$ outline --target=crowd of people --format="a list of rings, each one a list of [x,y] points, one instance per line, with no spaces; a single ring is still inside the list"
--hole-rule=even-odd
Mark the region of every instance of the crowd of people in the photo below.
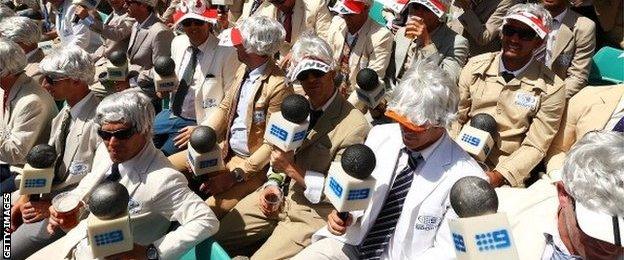
[[[624,83],[590,80],[593,55],[602,48],[624,49],[624,5],[622,0],[471,0],[236,0],[232,3],[202,0],[2,0],[0,7],[0,151],[1,192],[11,193],[10,240],[3,239],[3,248],[10,248],[10,259],[100,259],[89,236],[91,222],[90,199],[97,187],[109,182],[121,184],[128,192],[127,212],[132,231],[132,249],[105,257],[109,259],[179,259],[200,242],[212,238],[232,257],[264,259],[456,259],[462,244],[449,229],[450,223],[465,217],[457,208],[450,191],[463,180],[481,181],[482,195],[497,196],[497,211],[506,215],[517,259],[624,259]],[[371,163],[346,151],[367,148],[374,154],[370,176],[375,180],[367,207],[342,213],[327,196],[332,174],[351,160],[366,166]],[[280,130],[268,125],[276,117],[289,118],[285,107],[304,96],[304,131],[297,148],[285,149],[268,140],[266,136]],[[37,166],[33,155],[41,144],[54,149],[53,163],[44,167],[53,173],[49,193],[25,194],[23,176]],[[493,120],[488,135],[493,144],[480,154],[463,149],[464,129],[475,127],[484,116]],[[200,151],[194,144],[210,139],[199,132],[214,134],[220,169],[200,176],[193,157]],[[72,195],[80,201],[70,215],[53,205],[54,199]],[[611,61],[618,66],[624,64],[623,54]],[[370,13],[375,5],[382,5],[383,11]],[[476,212],[486,204],[470,206]],[[367,95],[372,85],[376,94]]]

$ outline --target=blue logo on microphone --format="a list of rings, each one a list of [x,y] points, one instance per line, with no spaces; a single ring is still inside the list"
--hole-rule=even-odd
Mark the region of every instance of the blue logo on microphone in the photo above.
[[[340,198],[342,194],[343,190],[343,189],[337,181],[332,177],[330,177],[329,186],[329,187],[333,192],[336,196]]]
[[[124,240],[123,234],[121,230],[116,230],[111,232],[100,234],[94,236],[96,246],[102,246],[110,244],[119,242]]]
[[[480,138],[466,134],[467,133],[464,133],[461,138],[461,141],[471,145],[473,146],[477,146],[479,145],[481,141]]]
[[[40,188],[45,186],[46,184],[46,179],[26,179],[25,182],[24,187],[27,188]]]
[[[300,141],[298,140],[303,140],[305,138],[307,131],[301,131],[299,132],[294,134],[293,138],[293,142]]]
[[[347,198],[347,200],[360,200],[365,199],[369,197],[370,189],[366,188],[367,189],[363,189],[349,190]]]
[[[508,231],[506,229],[498,230],[486,233],[476,234],[475,237],[477,247],[479,251],[487,251],[499,249],[505,249],[511,247],[511,242]]]
[[[288,136],[288,132],[283,129],[280,128],[276,125],[272,124],[270,130],[270,135],[272,135],[285,142]]]
[[[456,251],[462,252],[466,252],[466,248],[463,236],[459,234],[453,233],[452,234],[454,243]]]
[[[212,167],[217,165],[217,159],[215,158],[216,159],[212,159],[204,160],[199,162],[199,167],[203,169],[204,168]]]

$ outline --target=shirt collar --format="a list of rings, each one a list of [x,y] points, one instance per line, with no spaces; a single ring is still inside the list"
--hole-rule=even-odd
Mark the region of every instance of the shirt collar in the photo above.
[[[137,24],[139,29],[143,29],[149,27],[149,26],[145,24],[149,22],[147,21],[151,21],[151,19],[153,19],[155,14],[154,13],[153,11],[140,25]]]
[[[563,9],[565,10],[563,11],[558,15],[554,17],[553,16],[553,21],[558,23],[562,23],[563,18],[564,18],[567,13],[569,8],[565,8],[567,9]]]
[[[74,106],[70,107],[70,113],[72,117],[73,118],[77,118],[79,113],[84,107],[88,100],[94,95],[93,92],[90,92],[89,94],[84,97],[77,103]]]
[[[516,77],[526,70],[533,61],[534,57],[533,57],[521,68],[515,71],[510,71],[504,66],[503,59],[502,53],[499,60],[499,75],[503,72],[508,72],[512,74]]]
[[[139,153],[129,160],[125,161],[126,162],[119,163],[119,167],[120,173],[125,173],[126,175],[131,173],[136,174],[141,174],[147,169],[145,169],[151,162],[150,154],[151,149],[148,149],[154,146],[151,140],[147,140],[147,142]]]
[[[255,78],[256,78],[262,75],[267,66],[268,62],[268,61],[263,64],[257,67],[250,72],[249,73],[248,79],[255,80]]]
[[[326,103],[319,109],[324,112],[325,111],[326,111],[328,107],[329,107],[336,97],[338,92],[339,91],[334,91],[333,95],[328,99]],[[312,106],[311,109],[313,109]]]
[[[427,161],[433,153],[446,137],[447,134],[445,132],[441,137],[432,144],[427,147],[423,149],[418,151],[407,148],[407,150],[411,151],[412,152],[416,152],[420,153],[424,161]],[[405,144],[402,143],[402,147],[406,147]]]

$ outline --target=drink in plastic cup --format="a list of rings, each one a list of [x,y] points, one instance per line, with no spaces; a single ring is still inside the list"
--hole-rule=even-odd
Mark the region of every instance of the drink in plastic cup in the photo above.
[[[52,205],[57,213],[59,219],[63,219],[63,223],[60,227],[64,230],[68,230],[78,225],[79,220],[78,215],[79,214],[82,202],[78,196],[70,193],[71,192],[64,192],[55,196],[52,200]]]
[[[283,195],[279,189],[280,188],[272,187],[270,188],[275,188],[279,191],[276,193],[267,193],[264,195],[264,199],[267,204],[268,205],[271,212],[274,212],[278,210],[283,200]],[[269,188],[271,187],[266,187]]]

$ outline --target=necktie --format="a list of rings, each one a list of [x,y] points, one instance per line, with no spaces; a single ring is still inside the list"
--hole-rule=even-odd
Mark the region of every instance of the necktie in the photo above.
[[[66,145],[66,143],[70,128],[69,128],[71,121],[71,114],[68,109],[67,109],[63,120],[61,124],[60,132],[57,138],[56,147],[58,153],[57,158],[55,162],[55,166],[54,171],[56,177],[54,181],[56,183],[62,183],[67,177],[67,171],[66,167],[62,168],[63,161]]]
[[[323,112],[322,110],[313,110],[311,111],[310,112],[310,123],[308,127],[308,130],[312,129],[315,125],[320,117],[322,116]]]
[[[197,57],[200,50],[193,46],[191,46],[192,52],[191,57],[185,69],[177,91],[175,93],[172,106],[172,111],[174,115],[179,116],[181,112],[184,99],[188,92],[189,88],[189,83],[192,82],[192,78],[194,74],[197,63]]]
[[[620,132],[624,132],[624,117],[622,117],[614,127],[612,130],[613,131]]]
[[[289,43],[291,42],[292,30],[292,14],[293,14],[292,10],[284,14],[284,19],[282,24],[286,32],[285,41]]]
[[[505,71],[504,70],[501,74],[502,77],[504,78],[505,82],[509,83],[515,76],[513,75],[515,74]]]
[[[349,76],[350,73],[349,60],[352,47],[354,46],[357,40],[357,34],[350,45],[345,38],[345,41],[341,55],[340,62],[340,72],[343,76],[343,80],[340,84],[339,89],[340,93],[346,98],[347,98],[351,91],[350,89]]]
[[[249,16],[250,16],[255,13],[257,9],[258,9],[262,2],[262,0],[254,0],[252,4]]]
[[[113,163],[111,167],[111,173],[104,179],[107,181],[118,182],[121,178],[121,176],[119,170],[118,163]]]
[[[396,177],[389,191],[383,206],[373,225],[359,247],[359,253],[360,259],[379,259],[388,244],[390,239],[394,233],[407,194],[410,188],[417,165],[422,158],[421,154],[417,152],[412,152],[404,148],[403,152],[405,152],[409,155],[408,160],[408,164]]]

